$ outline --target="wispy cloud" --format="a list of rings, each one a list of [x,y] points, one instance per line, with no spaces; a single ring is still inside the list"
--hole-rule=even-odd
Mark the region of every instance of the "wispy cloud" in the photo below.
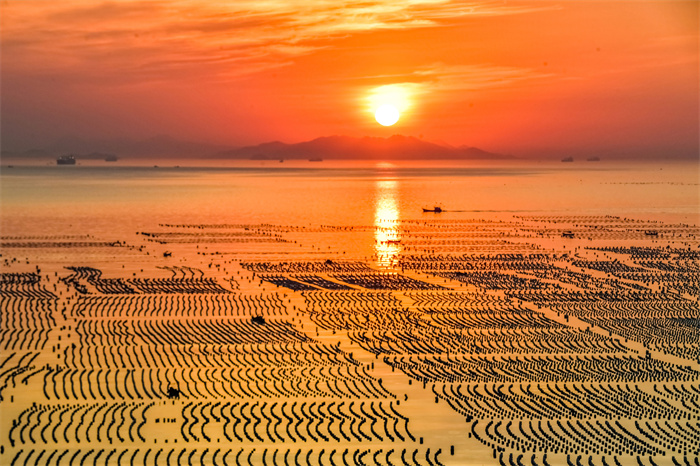
[[[357,88],[367,90],[363,94],[368,94],[368,101],[370,108],[376,108],[377,104],[386,100],[387,89],[394,90],[400,94],[400,103],[397,107],[409,107],[412,100],[442,99],[446,93],[468,96],[470,92],[475,91],[506,89],[512,89],[514,84],[538,83],[555,76],[534,69],[502,66],[489,64],[471,65],[449,65],[442,63],[436,63],[431,65],[419,68],[411,73],[387,75],[369,76],[354,79],[357,83]]]
[[[133,82],[169,79],[177,72],[179,78],[208,76],[214,79],[237,76],[287,64],[294,58],[328,46],[328,40],[371,30],[437,27],[457,17],[519,14],[537,10],[527,5],[487,1],[466,2],[443,0],[377,0],[359,1],[315,0],[284,1],[280,0],[236,0],[209,2],[186,0],[120,1],[66,0],[59,2],[17,0],[3,2],[2,27],[3,67],[10,72],[65,75],[81,81],[81,77]]]
[[[432,82],[437,88],[445,90],[458,90],[463,91],[478,90],[508,86],[514,83],[551,77],[552,75],[528,68],[484,64],[474,65],[447,65],[438,63],[418,70],[414,73],[416,77]]]

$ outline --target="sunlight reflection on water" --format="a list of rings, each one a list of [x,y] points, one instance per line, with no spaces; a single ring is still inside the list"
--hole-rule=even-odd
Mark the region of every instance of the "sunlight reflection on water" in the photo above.
[[[375,252],[378,263],[384,266],[390,266],[396,262],[401,249],[398,223],[400,216],[398,197],[398,181],[394,180],[377,180],[376,184],[375,217],[374,221],[375,233]]]

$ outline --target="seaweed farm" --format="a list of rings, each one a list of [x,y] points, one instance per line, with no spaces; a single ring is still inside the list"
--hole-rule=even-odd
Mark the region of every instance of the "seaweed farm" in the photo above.
[[[11,466],[100,465],[395,466],[656,466],[697,465],[700,457],[700,245],[696,172],[684,166],[565,170],[560,168],[364,166],[321,166],[182,168],[17,167],[1,173],[0,294],[0,464]],[[435,197],[446,201],[442,212],[421,212]]]
[[[2,414],[2,465],[193,465],[596,465],[692,465],[700,455],[699,227],[610,216],[484,216],[480,218],[396,220],[375,225],[298,227],[266,224],[159,224],[123,239],[69,236],[6,236],[2,237],[0,403]],[[332,245],[365,240],[368,233],[374,236],[372,257],[350,256]]]

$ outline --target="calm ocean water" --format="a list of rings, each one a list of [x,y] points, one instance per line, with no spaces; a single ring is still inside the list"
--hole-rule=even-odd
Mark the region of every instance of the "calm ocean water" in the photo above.
[[[614,215],[697,224],[700,210],[698,165],[694,163],[654,163],[632,164],[600,162],[561,163],[485,162],[383,163],[361,162],[263,162],[243,161],[223,167],[165,166],[123,166],[121,161],[114,165],[102,162],[70,167],[44,166],[1,168],[2,235],[74,234],[78,231],[96,235],[116,235],[163,223],[268,223],[301,226],[314,225],[375,225],[379,220],[388,221],[427,218],[421,208],[439,205],[448,212],[441,214],[442,219],[465,219],[497,214],[552,215]]]

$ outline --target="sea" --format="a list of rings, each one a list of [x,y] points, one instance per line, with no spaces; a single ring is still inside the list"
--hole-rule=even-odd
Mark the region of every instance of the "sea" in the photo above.
[[[295,161],[121,160],[79,160],[75,166],[3,160],[0,169],[0,465],[331,465],[621,465],[668,466],[697,463],[700,452],[700,265],[700,165],[695,161]]]
[[[700,165],[696,162],[607,162],[435,161],[431,162],[303,161],[188,161],[166,162],[155,160],[140,163],[91,161],[79,162],[78,166],[2,166],[0,173],[0,197],[3,235],[83,233],[117,235],[160,223],[271,223],[300,226],[317,225],[373,225],[380,220],[416,220],[431,218],[421,210],[442,207],[441,219],[457,220],[494,214],[561,215],[609,215],[697,224],[700,219]]]

